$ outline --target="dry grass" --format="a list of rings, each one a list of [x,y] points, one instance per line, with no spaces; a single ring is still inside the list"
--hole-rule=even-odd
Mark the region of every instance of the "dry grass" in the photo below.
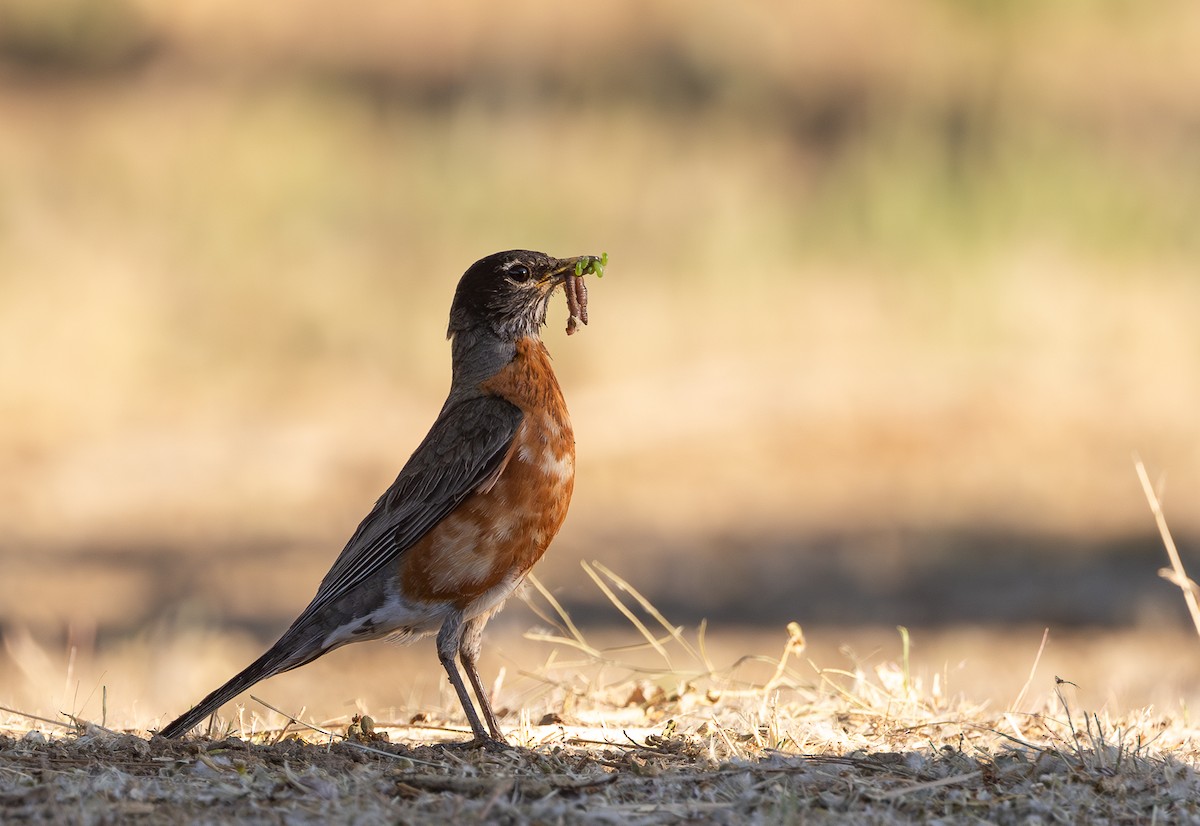
[[[536,697],[506,719],[514,747],[495,754],[448,748],[441,743],[464,739],[465,730],[447,720],[445,706],[405,719],[351,719],[313,724],[266,709],[218,721],[213,736],[183,743],[144,738],[145,725],[115,729],[77,718],[37,720],[5,708],[0,719],[0,815],[16,820],[97,823],[134,818],[147,823],[220,820],[352,822],[478,820],[505,822],[790,822],[799,818],[888,824],[935,818],[1010,823],[1053,821],[1177,822],[1200,816],[1200,756],[1187,710],[1116,713],[1090,710],[1078,700],[1073,683],[1045,676],[1041,650],[1029,650],[1032,671],[1012,704],[980,703],[951,692],[943,674],[930,680],[915,671],[904,632],[897,661],[824,669],[810,660],[799,625],[790,625],[779,654],[715,665],[705,627],[687,631],[673,625],[624,580],[597,564],[587,572],[637,631],[620,646],[602,647],[583,634],[544,589],[540,601],[550,630],[534,635],[555,652],[529,680],[540,687]]]

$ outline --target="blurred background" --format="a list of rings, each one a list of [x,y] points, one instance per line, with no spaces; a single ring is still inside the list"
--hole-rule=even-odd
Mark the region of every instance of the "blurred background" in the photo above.
[[[0,634],[0,700],[40,708],[88,665],[93,683],[145,668],[123,700],[154,716],[180,709],[275,637],[305,603],[345,539],[424,434],[449,386],[445,320],[457,276],[479,256],[519,246],[561,255],[609,252],[608,276],[591,284],[591,326],[567,340],[565,301],[555,301],[546,334],[575,420],[580,463],[572,516],[537,575],[587,628],[621,621],[579,568],[579,560],[603,559],[676,620],[775,638],[790,619],[831,644],[902,623],[954,661],[993,645],[945,634],[1019,631],[1022,679],[1045,626],[1093,645],[1124,637],[1129,652],[1185,637],[1186,617],[1179,591],[1156,575],[1166,560],[1131,465],[1134,450],[1146,459],[1186,558],[1200,536],[1200,345],[1197,217],[1200,213],[1200,7],[1186,3],[925,0],[732,4],[713,0],[576,4],[466,0],[441,9],[412,2],[0,0]],[[491,633],[502,646],[538,620],[514,605]],[[210,669],[187,665],[204,650],[216,658]]]

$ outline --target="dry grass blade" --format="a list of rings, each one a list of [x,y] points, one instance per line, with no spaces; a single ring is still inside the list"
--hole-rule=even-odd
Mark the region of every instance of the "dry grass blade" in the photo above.
[[[702,619],[699,624],[697,631],[697,646],[701,661],[703,663],[706,673],[712,674],[716,672],[716,667],[707,649],[707,619]]]
[[[610,580],[621,590],[629,594],[645,612],[655,619],[687,653],[697,660],[703,659],[682,634],[682,628],[669,622],[659,610],[633,586],[626,580],[616,574],[601,562],[593,560],[592,567]]]
[[[1135,468],[1170,560],[1174,576],[1171,580],[1181,588],[1191,617],[1198,635],[1200,635],[1200,605],[1190,579],[1184,568],[1176,546],[1166,521],[1159,498],[1155,492],[1143,463],[1136,453],[1134,457]]]
[[[531,574],[526,579],[551,606],[561,621],[562,625],[571,636],[570,640],[562,638],[552,638],[546,635],[526,635],[527,638],[558,642],[570,645],[598,659],[603,659],[602,653],[587,643],[584,637],[567,612],[553,595],[540,581],[535,575]]]
[[[1003,715],[1005,720],[1015,734],[1019,737],[1023,737],[1023,732],[1018,722],[1018,716],[1022,704],[1033,681],[1048,641],[1049,629],[1045,627],[1039,647],[1027,678],[1016,698]]]
[[[1027,679],[1023,685],[1017,697],[1009,708],[1010,711],[1018,711],[1032,683],[1048,641],[1049,629],[1047,626],[1044,630],[1040,645],[1036,654]]]
[[[644,624],[620,599],[604,581],[592,566],[584,560],[581,564],[584,570],[606,597],[639,632],[649,644],[663,659],[669,669],[673,668],[670,655]]]
[[[528,631],[522,635],[527,640],[565,646],[582,652],[594,660],[605,660],[603,654],[590,646],[574,639],[555,634],[550,634],[538,631]]]

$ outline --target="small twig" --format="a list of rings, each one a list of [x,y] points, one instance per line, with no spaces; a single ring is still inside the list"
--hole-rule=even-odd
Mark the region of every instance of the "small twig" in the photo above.
[[[270,745],[274,746],[281,742],[291,727],[297,721],[293,718],[289,718],[281,728],[271,742]],[[301,714],[305,713],[304,712],[303,708],[300,713]]]
[[[482,794],[511,791],[516,786],[525,797],[542,797],[555,791],[573,791],[603,786],[617,781],[621,776],[614,772],[575,777],[568,775],[551,775],[543,777],[532,777],[520,775],[490,776],[404,775],[394,779],[415,788],[430,792],[459,794],[473,796]]]
[[[1045,753],[1047,749],[1019,737],[1013,736],[990,726],[967,722],[962,724],[975,730],[988,732],[1038,754]]]
[[[1172,566],[1174,574],[1173,582],[1180,587],[1196,630],[1200,635],[1200,604],[1182,563],[1175,543],[1169,530],[1159,499],[1152,486],[1141,458],[1135,454],[1134,459],[1135,468]]]
[[[101,730],[107,733],[115,735],[120,733],[101,725],[81,718],[69,713],[60,711],[61,714],[71,720],[75,728],[83,730],[90,726]]]
[[[3,706],[0,706],[0,711],[10,713],[22,717],[44,723],[70,729],[76,728],[77,726],[60,721],[42,717]]]
[[[981,776],[982,771],[974,771],[964,774],[951,776],[929,781],[914,784],[879,794],[868,794],[874,799],[882,801],[895,799],[909,794],[973,780]]]
[[[1074,686],[1075,684],[1056,676],[1055,679],[1055,687],[1054,691],[1066,715],[1067,724],[1073,739],[1076,754],[1085,769],[1089,768],[1084,757],[1084,752],[1078,731],[1075,726],[1069,706],[1062,693],[1061,686],[1065,684]]]
[[[646,747],[642,744],[639,744],[631,740],[631,744],[627,744],[619,742],[599,740],[575,736],[565,732],[562,742],[573,745],[594,745],[617,748],[628,749],[641,749]]]

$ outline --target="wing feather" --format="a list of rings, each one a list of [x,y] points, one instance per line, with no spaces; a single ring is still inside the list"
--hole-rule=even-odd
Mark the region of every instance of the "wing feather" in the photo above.
[[[364,518],[321,583],[314,599],[294,624],[299,625],[398,558],[475,490],[491,481],[504,464],[524,413],[516,406],[494,395],[466,399],[444,410],[423,442],[419,445],[388,490],[378,500],[370,513]]]

